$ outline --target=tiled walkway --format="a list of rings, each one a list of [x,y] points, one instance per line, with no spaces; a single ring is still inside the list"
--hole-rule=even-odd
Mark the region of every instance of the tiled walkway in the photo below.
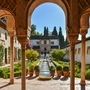
[[[35,77],[29,78],[31,77],[27,77],[26,80],[26,90],[70,90],[70,78],[66,79],[65,80],[62,76],[59,80],[57,77],[55,77],[51,80],[45,81],[36,80],[38,79]],[[17,78],[15,78],[15,83],[11,85],[8,85],[9,79],[4,79],[0,78],[0,90],[21,90],[21,78],[19,77]],[[79,81],[80,83],[80,79],[76,78],[75,79],[75,90],[90,90],[90,81],[86,81],[86,86],[80,86]]]

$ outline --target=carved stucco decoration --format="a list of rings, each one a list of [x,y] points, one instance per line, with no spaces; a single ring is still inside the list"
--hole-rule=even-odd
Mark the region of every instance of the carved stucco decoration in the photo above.
[[[88,7],[90,6],[90,0],[78,0],[78,7],[79,15],[81,15],[84,10]]]
[[[0,9],[7,9],[10,10],[16,17],[16,9],[17,5],[16,0],[0,0]]]

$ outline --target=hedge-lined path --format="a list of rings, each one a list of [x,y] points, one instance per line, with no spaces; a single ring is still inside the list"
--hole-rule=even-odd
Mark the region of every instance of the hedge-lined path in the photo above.
[[[61,79],[59,79],[56,77],[55,76],[52,80],[44,81],[37,80],[37,78],[33,76],[32,78],[28,77],[26,77],[26,90],[70,90],[70,78],[66,79],[62,78],[64,77],[62,75]],[[17,77],[16,79],[15,77],[15,83],[10,85],[8,85],[9,79],[4,79],[0,78],[0,90],[21,90],[21,77]],[[75,90],[90,90],[90,81],[87,81],[86,79],[86,86],[82,86],[79,84],[80,80],[81,79],[75,78]]]

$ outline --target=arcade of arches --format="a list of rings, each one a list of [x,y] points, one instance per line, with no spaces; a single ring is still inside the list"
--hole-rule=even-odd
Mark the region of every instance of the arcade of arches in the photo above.
[[[75,88],[74,71],[74,50],[75,42],[77,41],[79,33],[80,34],[82,35],[82,57],[81,64],[82,62],[81,69],[81,81],[80,83],[85,85],[85,38],[87,31],[89,27],[89,23],[90,9],[90,0],[0,0],[0,17],[5,17],[6,19],[6,28],[10,36],[10,82],[11,84],[14,83],[14,70],[13,63],[14,65],[13,50],[13,37],[16,35],[21,45],[22,51],[22,71],[21,86],[21,90],[26,90],[25,70],[25,46],[29,39],[30,27],[30,19],[33,12],[36,7],[43,3],[47,2],[51,2],[56,4],[60,6],[63,10],[65,14],[66,18],[66,32],[68,40],[70,44],[70,90],[74,90]]]

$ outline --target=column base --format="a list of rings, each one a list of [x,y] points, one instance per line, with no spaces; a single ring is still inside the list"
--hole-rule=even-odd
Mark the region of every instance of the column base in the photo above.
[[[14,84],[14,79],[11,79],[9,83],[10,84]]]
[[[80,84],[82,85],[86,85],[86,84],[85,80],[81,80]]]

